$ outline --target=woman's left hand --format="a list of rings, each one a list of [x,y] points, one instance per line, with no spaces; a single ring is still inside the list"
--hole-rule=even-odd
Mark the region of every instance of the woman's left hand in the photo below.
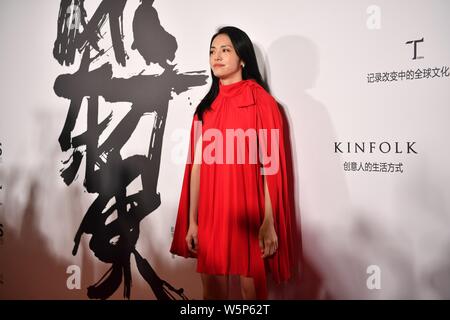
[[[274,226],[273,222],[268,219],[264,219],[264,220],[259,230],[259,245],[261,249],[262,258],[265,258],[274,254],[278,248],[278,240],[276,232]]]

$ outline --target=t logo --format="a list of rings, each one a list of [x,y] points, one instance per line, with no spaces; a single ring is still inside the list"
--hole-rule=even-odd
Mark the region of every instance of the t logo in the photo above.
[[[371,275],[367,278],[366,285],[369,290],[377,289],[381,289],[381,270],[379,266],[375,265],[370,265],[369,267],[368,265],[366,272]]]
[[[421,39],[417,40],[414,40],[408,41],[404,44],[409,44],[413,43],[414,45],[414,55],[412,59],[414,60],[417,59],[422,59],[425,57],[421,56],[417,56],[417,43],[420,42],[424,42],[424,38]]]

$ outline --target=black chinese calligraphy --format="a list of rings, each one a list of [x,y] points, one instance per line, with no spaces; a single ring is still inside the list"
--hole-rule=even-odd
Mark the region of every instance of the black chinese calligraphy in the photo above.
[[[58,21],[58,33],[53,52],[55,59],[61,64],[72,65],[78,50],[82,55],[78,70],[72,74],[60,74],[55,81],[54,90],[57,96],[69,100],[69,109],[58,141],[62,151],[72,151],[70,158],[62,164],[66,167],[60,171],[65,184],[70,185],[76,178],[83,160],[85,160],[85,174],[84,185],[88,193],[98,194],[88,209],[75,236],[72,254],[76,255],[83,234],[92,234],[88,245],[97,258],[103,262],[111,264],[109,271],[95,284],[88,288],[88,297],[102,299],[110,297],[124,281],[124,297],[130,298],[132,277],[130,259],[134,256],[138,271],[149,285],[157,299],[187,299],[182,288],[177,289],[159,277],[148,261],[136,249],[141,221],[161,205],[161,198],[157,190],[165,125],[169,103],[173,95],[188,91],[192,87],[206,84],[207,77],[204,70],[179,73],[172,64],[177,46],[177,40],[162,27],[152,1],[143,0],[135,11],[133,22],[133,40],[132,49],[136,49],[147,64],[158,63],[164,70],[160,75],[133,75],[128,78],[114,77],[112,62],[106,62],[99,67],[92,68],[91,62],[108,51],[98,43],[102,28],[108,17],[115,63],[125,66],[128,58],[123,43],[123,10],[127,0],[103,0],[88,22],[83,0],[61,0]],[[150,128],[151,136],[147,154],[124,157],[119,152],[129,139],[143,116],[154,114],[154,125]],[[113,103],[126,102],[131,104],[131,108],[107,137],[100,144],[100,136],[105,132],[114,116],[112,112],[99,122],[99,110],[103,101]],[[87,103],[87,129],[81,134],[74,136],[73,131],[78,120],[82,102]],[[141,179],[143,189],[133,194],[127,194],[127,187],[137,178]]]
[[[175,53],[177,49],[177,43],[175,37],[164,30],[160,23],[157,12],[152,6],[154,0],[144,0],[141,5],[136,11],[133,23],[133,27],[134,41],[131,48],[138,50],[148,65],[152,62],[158,64],[165,69],[170,67],[167,61],[173,61],[175,57]]]

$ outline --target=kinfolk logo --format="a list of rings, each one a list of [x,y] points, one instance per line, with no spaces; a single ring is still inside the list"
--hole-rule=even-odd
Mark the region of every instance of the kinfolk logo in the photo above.
[[[417,154],[419,153],[414,149],[416,142],[390,142],[384,141],[379,143],[372,141],[370,142],[334,142],[334,153],[346,153],[350,154],[352,153],[356,154],[361,153],[361,154],[368,153],[380,153],[384,154],[391,153],[400,154],[404,153],[408,154],[412,153]]]

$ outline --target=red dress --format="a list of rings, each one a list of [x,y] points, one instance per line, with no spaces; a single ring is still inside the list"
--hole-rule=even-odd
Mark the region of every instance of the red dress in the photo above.
[[[197,257],[197,271],[201,273],[221,275],[241,275],[254,278],[258,300],[267,298],[266,279],[266,269],[270,269],[276,282],[287,280],[295,269],[296,251],[294,208],[288,184],[288,177],[282,117],[278,105],[272,96],[253,80],[244,80],[228,85],[219,84],[219,94],[212,104],[210,110],[205,111],[201,125],[203,154],[200,172],[200,185],[198,203],[198,251],[197,256],[189,251],[185,239],[189,224],[189,198],[190,175],[194,156],[195,126],[200,124],[195,114],[191,125],[190,150],[185,170],[173,240],[170,252],[185,257]],[[274,255],[266,259],[262,258],[258,238],[259,229],[264,217],[264,177],[261,173],[263,167],[266,171],[266,176],[272,207],[275,228],[278,239],[278,249]],[[243,135],[245,143],[239,143],[238,135],[247,132],[247,136]],[[255,137],[258,150],[255,154]]]

